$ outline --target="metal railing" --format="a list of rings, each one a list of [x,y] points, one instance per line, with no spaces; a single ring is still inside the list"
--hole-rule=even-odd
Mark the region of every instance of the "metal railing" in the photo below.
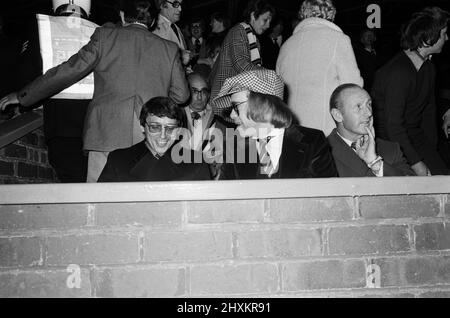
[[[43,125],[43,115],[41,109],[37,109],[29,112],[24,113],[18,116],[6,121],[0,123],[0,149],[11,143],[21,138],[31,132],[39,128]]]

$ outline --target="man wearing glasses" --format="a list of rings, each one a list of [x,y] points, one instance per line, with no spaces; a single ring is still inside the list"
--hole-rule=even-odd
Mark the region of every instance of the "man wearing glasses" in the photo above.
[[[158,24],[153,33],[159,36],[164,39],[174,42],[179,46],[182,59],[183,65],[187,65],[190,61],[192,57],[191,51],[187,50],[187,46],[182,32],[180,28],[175,24],[180,20],[182,8],[182,4],[183,0],[168,1],[164,0],[156,0],[159,5],[160,11],[158,19]]]
[[[328,142],[321,131],[300,126],[292,123],[292,113],[283,101],[284,85],[280,76],[271,70],[261,69],[241,73],[225,81],[216,99],[222,98],[224,104],[230,105],[231,117],[237,126],[237,133],[230,135],[227,129],[224,163],[221,170],[220,179],[315,178],[336,177],[337,173]]]
[[[179,160],[183,155],[179,152],[191,151],[190,158],[195,158],[195,154],[190,150],[179,147],[175,148],[179,141],[183,130],[186,126],[186,116],[182,109],[167,97],[155,97],[143,105],[140,115],[140,121],[145,140],[131,147],[113,151],[109,154],[106,165],[99,178],[99,182],[122,182],[145,181],[206,180],[211,180],[208,164],[202,163],[193,163],[194,160],[184,162]]]

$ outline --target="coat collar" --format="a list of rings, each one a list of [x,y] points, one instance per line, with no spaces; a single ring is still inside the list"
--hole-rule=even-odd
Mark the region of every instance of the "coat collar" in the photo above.
[[[339,32],[343,32],[342,29],[332,22],[325,19],[313,17],[309,18],[307,18],[303,20],[298,24],[293,33],[295,34],[296,33],[308,27],[320,25],[325,26]]]

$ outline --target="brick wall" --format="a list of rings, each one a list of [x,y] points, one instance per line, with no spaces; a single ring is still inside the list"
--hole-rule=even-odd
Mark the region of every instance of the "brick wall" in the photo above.
[[[0,205],[0,297],[260,297],[450,297],[450,205],[447,194],[415,195],[352,196],[245,200],[115,203],[97,203]],[[144,186],[144,190],[151,193],[151,186]]]
[[[42,183],[57,182],[56,174],[48,162],[47,151],[44,136],[42,129],[38,129],[19,139],[19,140],[0,149],[0,184]]]

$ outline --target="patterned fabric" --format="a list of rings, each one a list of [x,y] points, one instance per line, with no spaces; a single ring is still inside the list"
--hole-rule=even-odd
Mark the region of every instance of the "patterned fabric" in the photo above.
[[[259,50],[257,43],[257,39],[250,26],[246,23],[242,22],[241,24],[245,29],[247,36],[250,49],[250,54],[251,62],[254,64],[261,66],[263,64],[262,63]]]
[[[260,169],[260,173],[266,175],[270,178],[273,174],[277,172],[278,168],[274,169],[273,163],[270,157],[269,150],[268,152],[267,146],[270,141],[271,137],[269,136],[266,138],[258,139],[260,150],[259,155]]]
[[[211,93],[211,100],[214,100],[220,91],[222,86],[226,79],[237,75],[242,72],[260,69],[262,68],[260,66],[252,62],[250,52],[250,46],[248,42],[247,34],[244,27],[239,23],[230,30],[225,38],[219,55],[214,65],[211,73],[209,79],[212,84]],[[231,105],[225,100],[219,100],[212,102],[214,113],[222,117],[226,117],[222,112]],[[256,43],[259,49],[259,43],[257,39]]]
[[[231,100],[230,96],[231,94],[245,90],[266,94],[273,95],[283,99],[284,93],[284,84],[282,79],[275,71],[262,68],[262,69],[240,73],[236,76],[226,79],[220,91],[213,102],[216,102],[216,105],[226,105],[222,110],[231,107]]]

